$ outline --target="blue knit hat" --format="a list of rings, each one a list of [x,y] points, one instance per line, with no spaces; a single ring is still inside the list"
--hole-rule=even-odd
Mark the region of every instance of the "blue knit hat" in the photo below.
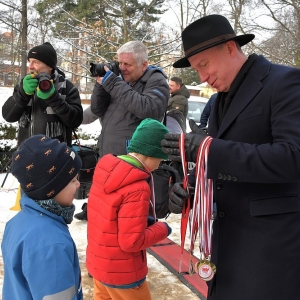
[[[13,153],[11,169],[11,173],[18,179],[22,189],[26,195],[34,200],[44,200],[51,199],[56,196],[59,192],[67,186],[80,170],[81,166],[81,158],[64,142],[60,143],[57,139],[52,139],[44,135],[35,135],[23,141],[17,151]]]
[[[168,158],[168,155],[162,152],[161,141],[164,137],[165,134],[169,132],[165,125],[164,125],[158,121],[153,119],[147,118],[142,121],[133,134],[133,135],[127,150],[130,154],[130,152],[142,154],[146,156],[157,158],[166,159]]]

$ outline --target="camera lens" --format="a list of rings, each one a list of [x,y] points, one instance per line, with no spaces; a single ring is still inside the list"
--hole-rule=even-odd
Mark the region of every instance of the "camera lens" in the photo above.
[[[41,91],[45,93],[46,92],[50,91],[51,87],[51,81],[47,79],[43,80],[39,82],[39,87]]]
[[[113,72],[117,75],[119,75],[120,71],[119,70],[119,66],[118,62],[114,61],[113,61],[109,63],[100,63],[98,64],[90,63],[90,68],[91,76],[96,77],[96,76],[103,77],[106,73],[104,66],[106,66]]]
[[[103,77],[105,75],[106,71],[104,69],[104,64],[101,63],[99,64],[90,63],[90,71],[92,76],[94,77],[98,76]]]
[[[105,69],[104,68],[105,65],[103,64],[97,64],[95,69],[97,76],[103,77],[106,73]]]
[[[39,81],[39,87],[42,92],[45,93],[49,92],[51,89],[51,81],[48,79],[43,79]]]

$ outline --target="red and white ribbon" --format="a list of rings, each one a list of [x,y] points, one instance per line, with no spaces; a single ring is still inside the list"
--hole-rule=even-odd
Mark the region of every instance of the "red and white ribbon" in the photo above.
[[[187,199],[183,207],[181,222],[181,254],[183,254],[188,218],[190,222],[190,245],[189,249],[190,255],[190,266],[189,271],[191,275],[194,271],[192,258],[198,233],[199,233],[199,243],[200,255],[209,260],[211,253],[212,220],[213,208],[213,181],[207,178],[207,163],[210,144],[213,137],[207,136],[202,142],[199,147],[196,164],[196,181],[193,208],[191,212],[191,216],[189,219],[190,205],[190,199]],[[184,176],[183,186],[188,192],[188,178],[184,147],[184,134],[181,134],[179,146],[183,168]],[[181,272],[182,256],[181,256],[179,271]]]
[[[194,206],[191,224],[192,229],[191,236],[190,251],[193,255],[194,246],[197,234],[197,231],[199,234],[199,244],[200,254],[204,255],[205,259],[209,259],[211,254],[211,245],[212,227],[213,205],[213,180],[207,178],[207,163],[209,151],[210,143],[211,145],[212,138],[208,136],[202,142],[199,148],[196,167],[196,180],[194,202]]]
[[[190,207],[190,198],[188,184],[188,179],[187,164],[185,154],[185,149],[184,145],[185,137],[184,133],[181,133],[179,141],[179,147],[183,170],[183,187],[188,193],[188,197],[184,202],[182,210],[181,223],[181,254],[179,266],[179,273],[181,273],[182,265],[182,261],[183,257],[185,240],[188,221],[189,217]]]

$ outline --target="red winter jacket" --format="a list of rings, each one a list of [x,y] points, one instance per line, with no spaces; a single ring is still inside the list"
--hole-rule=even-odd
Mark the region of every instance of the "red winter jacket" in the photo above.
[[[90,192],[88,202],[88,241],[86,263],[88,271],[95,279],[107,284],[114,285],[124,285],[136,282],[146,277],[148,271],[146,257],[146,248],[154,244],[167,237],[168,231],[166,224],[158,222],[147,228],[147,223],[150,201],[150,188],[148,183],[150,175],[146,171],[132,165],[108,153],[100,159],[96,167]]]

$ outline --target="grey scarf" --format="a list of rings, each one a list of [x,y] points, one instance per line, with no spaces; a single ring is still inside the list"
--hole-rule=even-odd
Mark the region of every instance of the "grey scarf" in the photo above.
[[[69,224],[72,222],[74,213],[75,211],[75,205],[73,204],[69,207],[62,208],[64,207],[62,207],[56,202],[52,199],[48,199],[50,200],[35,200],[36,203],[43,208],[50,212],[55,214],[59,216],[62,216],[66,223]]]

